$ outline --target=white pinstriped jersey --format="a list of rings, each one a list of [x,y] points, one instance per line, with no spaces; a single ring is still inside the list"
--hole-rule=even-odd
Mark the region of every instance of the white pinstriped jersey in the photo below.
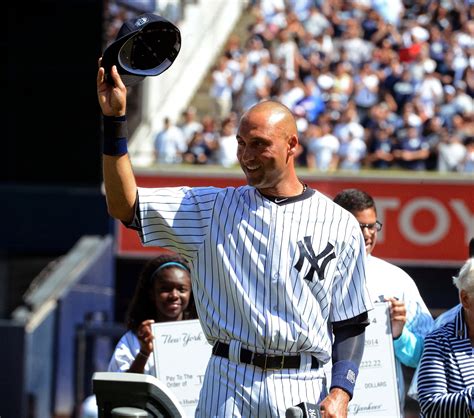
[[[327,322],[339,321],[354,317],[370,309],[371,303],[365,287],[365,247],[360,228],[354,217],[316,190],[309,198],[279,206],[265,198],[253,187],[245,186],[237,188],[180,188],[138,189],[139,200],[135,225],[139,222],[140,235],[144,245],[165,247],[186,256],[192,265],[193,293],[203,329],[210,343],[237,340],[245,347],[257,352],[278,353],[310,352],[324,363],[329,360],[331,353],[331,337]]]

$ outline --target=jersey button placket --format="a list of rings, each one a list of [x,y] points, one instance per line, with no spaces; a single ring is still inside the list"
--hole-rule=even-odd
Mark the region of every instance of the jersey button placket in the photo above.
[[[275,253],[270,253],[271,255],[267,260],[267,265],[270,270],[268,275],[266,276],[269,281],[266,285],[268,290],[265,294],[266,317],[265,342],[266,347],[269,347],[273,338],[272,333],[273,327],[272,318],[275,311],[276,306],[272,306],[271,303],[276,303],[271,296],[271,291],[273,284],[279,278],[275,277],[279,273],[273,271],[273,257],[275,257]],[[268,223],[269,227],[268,241],[268,245],[274,244],[275,235],[276,221],[275,220],[277,216],[276,209],[278,206],[272,204],[269,208],[269,214],[270,218]]]
[[[281,275],[277,272],[278,273],[273,274],[272,278],[272,282],[275,284],[277,284],[279,280],[280,276]],[[279,305],[275,304],[272,306],[272,310],[273,312],[277,312],[278,308],[278,306]]]

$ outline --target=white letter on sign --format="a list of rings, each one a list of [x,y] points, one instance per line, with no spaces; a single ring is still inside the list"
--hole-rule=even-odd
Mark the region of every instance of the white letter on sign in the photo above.
[[[428,198],[418,198],[413,200],[403,207],[400,216],[400,227],[409,240],[419,245],[431,245],[443,239],[447,232],[448,231],[450,222],[449,213],[444,207],[444,206],[434,199]],[[413,222],[413,219],[416,213],[422,210],[429,210],[435,217],[435,224],[432,230],[424,233],[417,230]]]
[[[453,209],[462,223],[465,227],[465,239],[466,245],[473,236],[474,238],[474,216],[470,213],[468,208],[463,200],[457,199],[451,199],[450,204]]]
[[[400,205],[399,199],[395,198],[374,198],[376,204],[377,212],[377,218],[383,225],[386,221],[386,217],[385,215],[387,210],[393,210],[397,209]],[[385,233],[383,228],[378,234],[377,239],[378,243],[383,243],[385,240]],[[387,226],[384,227],[387,228]]]

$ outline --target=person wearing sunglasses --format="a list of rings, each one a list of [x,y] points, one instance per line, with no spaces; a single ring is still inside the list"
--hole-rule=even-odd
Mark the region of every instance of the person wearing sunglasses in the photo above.
[[[353,214],[358,221],[364,237],[367,256],[366,273],[367,287],[373,301],[388,301],[390,305],[391,324],[396,364],[397,381],[399,390],[400,408],[403,415],[405,395],[405,388],[402,368],[401,364],[413,368],[419,363],[422,354],[425,336],[430,332],[433,326],[433,319],[413,279],[402,269],[386,261],[371,255],[376,245],[378,232],[382,229],[382,224],[377,218],[377,213],[374,199],[367,192],[357,189],[344,189],[334,197],[334,202],[338,204]]]

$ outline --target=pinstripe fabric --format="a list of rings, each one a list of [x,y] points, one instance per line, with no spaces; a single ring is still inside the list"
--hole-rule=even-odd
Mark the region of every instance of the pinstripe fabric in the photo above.
[[[309,352],[325,364],[331,356],[331,336],[328,330],[328,321],[339,321],[351,318],[370,309],[371,303],[365,287],[365,252],[364,241],[358,224],[349,213],[318,192],[312,192],[307,199],[279,206],[266,199],[253,187],[245,186],[238,188],[191,188],[139,189],[139,204],[137,212],[140,219],[140,233],[143,244],[166,247],[186,256],[192,266],[193,292],[202,326],[208,340],[212,344],[217,340],[229,343],[237,342],[252,351],[283,354]],[[228,412],[229,403],[235,402],[240,387],[224,386],[219,376],[222,372],[227,379],[227,370],[217,367],[225,360],[213,357],[200,398],[202,416],[241,416],[235,412]],[[234,379],[235,384],[249,384],[253,405],[275,407],[284,415],[284,409],[295,404],[294,399],[310,400],[288,394],[288,398],[276,399],[268,394],[270,383],[264,383],[257,391],[257,382],[266,382],[269,376],[268,372],[261,373],[251,366],[235,365],[237,374],[243,373],[244,377]],[[287,383],[273,379],[274,384],[280,388],[289,387]],[[311,382],[303,372],[301,380]],[[272,376],[282,374],[271,372]]]
[[[444,418],[456,418],[469,417],[474,413],[472,409],[474,380],[474,360],[471,343],[469,338],[466,324],[463,317],[463,310],[461,309],[453,320],[435,330],[426,337],[424,350],[420,364],[418,378],[418,397],[423,417]]]
[[[439,315],[434,322],[433,328],[432,330],[436,329],[440,327],[453,320],[459,311],[462,307],[462,305],[458,304],[446,311]],[[417,382],[420,362],[418,364],[414,374],[407,394],[413,399],[418,400],[418,393]]]
[[[196,416],[204,418],[217,417],[240,417],[244,418],[253,417],[263,418],[284,417],[286,408],[304,401],[316,404],[327,395],[324,375],[321,371],[293,369],[286,369],[279,371],[263,371],[256,367],[231,361],[214,355],[209,362],[204,380]]]

